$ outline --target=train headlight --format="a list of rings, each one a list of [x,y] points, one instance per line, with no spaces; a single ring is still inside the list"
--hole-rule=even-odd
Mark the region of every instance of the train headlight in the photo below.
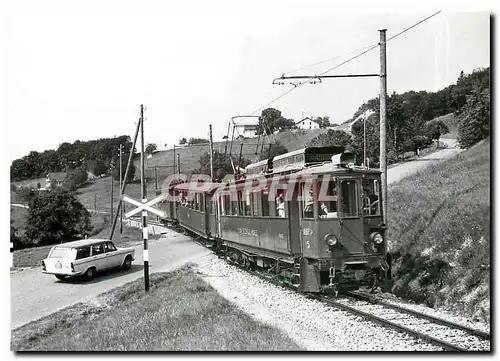
[[[337,244],[338,240],[336,236],[332,234],[327,234],[325,237],[325,241],[328,246],[331,247]]]
[[[378,245],[382,243],[383,242],[383,238],[381,234],[377,232],[373,232],[370,236],[370,240],[374,243]]]

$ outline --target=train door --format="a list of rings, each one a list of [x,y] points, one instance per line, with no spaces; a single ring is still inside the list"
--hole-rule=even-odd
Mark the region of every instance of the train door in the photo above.
[[[341,240],[345,254],[359,254],[364,253],[364,236],[360,205],[361,204],[359,187],[360,189],[359,180],[354,178],[345,178],[340,180],[340,197],[339,212],[341,219]]]
[[[295,188],[300,187],[297,182],[294,187],[293,196],[287,198],[290,198],[286,203],[289,222],[288,229],[289,229],[290,251],[293,254],[301,254],[300,235],[300,211],[299,202],[297,198]]]

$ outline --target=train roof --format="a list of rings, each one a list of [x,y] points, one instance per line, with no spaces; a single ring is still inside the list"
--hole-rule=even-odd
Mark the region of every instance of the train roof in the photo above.
[[[216,190],[220,185],[221,187],[221,183],[207,182],[185,182],[187,183],[182,183],[175,186],[174,185],[174,189],[180,191],[184,191],[200,193],[211,193]]]
[[[378,169],[366,168],[358,166],[350,167],[340,167],[330,162],[321,165],[313,166],[304,169],[300,171],[295,173],[295,175],[307,175],[314,174],[312,175],[337,173],[341,174],[348,173],[353,173],[378,174],[383,173]]]

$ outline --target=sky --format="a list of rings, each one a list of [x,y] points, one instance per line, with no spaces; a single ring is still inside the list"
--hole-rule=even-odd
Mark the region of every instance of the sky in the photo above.
[[[75,1],[17,2],[11,4],[5,17],[4,38],[4,90],[8,162],[26,155],[33,150],[56,149],[61,143],[133,134],[142,103],[146,107],[145,142],[157,144],[160,149],[171,148],[183,137],[206,137],[211,123],[215,142],[223,138],[230,118],[237,115],[260,114],[261,108],[294,85],[272,85],[273,79],[282,75],[312,75],[322,73],[379,41],[379,29],[386,28],[388,38],[440,10],[439,14],[387,43],[387,93],[413,90],[436,91],[455,82],[461,70],[468,73],[477,68],[490,66],[489,12],[473,12],[469,9],[447,9],[432,1],[414,9],[403,6],[340,6],[324,1],[281,1],[267,2],[258,0],[234,2],[221,1],[141,1]],[[296,121],[304,117],[329,116],[332,122],[340,123],[350,118],[362,103],[379,95],[379,78],[326,79],[322,84],[305,84],[270,105]],[[378,48],[327,74],[379,73],[379,54]],[[300,70],[295,70],[326,59],[332,60]],[[475,10],[489,10],[487,6]]]

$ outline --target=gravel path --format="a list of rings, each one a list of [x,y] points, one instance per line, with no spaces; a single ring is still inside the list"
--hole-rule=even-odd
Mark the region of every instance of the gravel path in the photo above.
[[[411,337],[366,321],[362,318],[327,306],[318,301],[307,299],[293,291],[277,287],[224,262],[224,261],[215,257],[198,262],[196,268],[202,277],[224,297],[237,305],[244,311],[259,321],[281,329],[289,335],[295,342],[308,350],[315,351],[438,351],[442,349]]]

